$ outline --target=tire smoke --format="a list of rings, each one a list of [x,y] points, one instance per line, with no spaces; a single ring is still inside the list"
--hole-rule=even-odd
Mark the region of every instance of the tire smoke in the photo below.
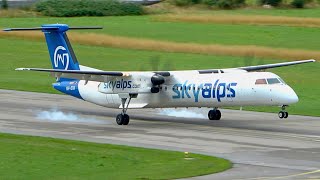
[[[190,109],[161,109],[159,113],[160,114],[170,116],[176,117],[193,118],[206,118],[204,114],[200,112],[196,112],[196,110],[194,109],[188,108]]]
[[[102,123],[104,122],[96,119],[88,118],[81,117],[77,115],[70,112],[64,112],[57,109],[49,109],[51,110],[37,111],[36,114],[36,118],[40,120],[46,120],[58,122],[61,121],[77,122],[88,123]]]

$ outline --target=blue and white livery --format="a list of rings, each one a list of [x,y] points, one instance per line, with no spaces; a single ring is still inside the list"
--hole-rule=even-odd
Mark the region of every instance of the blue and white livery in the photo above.
[[[4,31],[13,31],[40,30],[44,33],[46,40],[53,69],[29,68],[19,68],[15,70],[25,70],[32,71],[49,72],[57,80],[52,86],[59,91],[83,100],[102,106],[110,108],[119,108],[123,111],[115,118],[118,125],[127,125],[129,122],[129,117],[126,112],[130,108],[163,108],[186,107],[209,107],[214,108],[207,113],[210,120],[220,120],[222,114],[217,108],[225,106],[281,106],[282,108],[279,114],[279,118],[287,118],[288,114],[285,110],[286,106],[298,102],[298,97],[291,87],[286,84],[280,77],[275,74],[268,72],[252,72],[266,69],[312,62],[316,60],[305,60],[273,64],[234,68],[180,71],[134,72],[108,71],[104,71],[80,65],[68,39],[66,32],[71,29],[100,29],[100,27],[70,27],[65,24],[50,24],[35,28],[14,28],[4,29]]]

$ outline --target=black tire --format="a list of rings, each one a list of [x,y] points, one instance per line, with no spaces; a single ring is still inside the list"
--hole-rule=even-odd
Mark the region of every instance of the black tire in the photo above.
[[[128,125],[129,123],[130,118],[129,115],[125,114],[123,116],[123,125]]]
[[[278,114],[278,115],[280,119],[284,118],[285,114],[284,112],[280,111]]]
[[[124,116],[122,114],[118,114],[116,118],[116,121],[118,125],[123,125],[124,121]]]
[[[215,120],[216,116],[216,114],[214,110],[211,110],[208,112],[208,116],[209,120]]]
[[[284,117],[282,118],[288,118],[288,112],[284,112]]]
[[[216,110],[216,116],[215,120],[220,120],[221,118],[221,114],[220,110]]]

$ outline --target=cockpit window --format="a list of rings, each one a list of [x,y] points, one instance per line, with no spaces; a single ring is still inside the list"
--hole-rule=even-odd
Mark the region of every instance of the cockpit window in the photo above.
[[[256,85],[263,84],[267,84],[266,79],[257,79],[255,83]]]
[[[281,78],[277,78],[279,79],[281,83],[285,84],[284,80],[281,79]]]
[[[271,78],[267,79],[268,84],[279,84],[282,83],[278,80],[280,79],[275,78]]]

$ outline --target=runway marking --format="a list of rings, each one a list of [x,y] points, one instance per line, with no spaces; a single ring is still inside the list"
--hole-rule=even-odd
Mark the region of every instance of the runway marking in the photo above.
[[[296,174],[283,176],[273,177],[260,177],[245,179],[237,179],[240,180],[267,180],[280,179],[287,178],[296,177],[312,174],[318,173],[320,172],[320,168],[319,170],[311,171],[310,171],[303,173]],[[316,178],[317,180],[317,177]]]

